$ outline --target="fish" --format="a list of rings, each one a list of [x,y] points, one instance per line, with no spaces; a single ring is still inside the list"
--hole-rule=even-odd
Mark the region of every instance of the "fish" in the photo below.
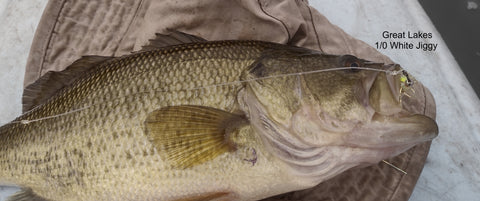
[[[374,164],[399,154],[420,143],[432,140],[438,135],[438,127],[434,119],[435,103],[429,90],[397,64],[387,64],[372,62],[349,55],[331,55],[308,49],[269,42],[244,40],[208,41],[196,36],[174,31],[169,34],[158,34],[140,51],[120,57],[84,56],[60,72],[49,72],[24,90],[22,115],[0,128],[0,183],[19,186],[22,190],[8,199],[13,200],[148,200],[181,201],[233,200],[238,201],[257,200],[292,191],[310,188],[353,167]]]

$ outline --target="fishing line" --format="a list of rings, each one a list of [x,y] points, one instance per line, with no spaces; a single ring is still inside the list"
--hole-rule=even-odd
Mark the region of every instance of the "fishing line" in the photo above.
[[[296,76],[326,72],[355,69],[382,72],[384,72],[390,75],[397,75],[404,72],[403,70],[399,70],[395,71],[391,70],[386,70],[370,68],[362,67],[339,67],[335,68],[325,69],[309,71],[293,73],[275,75],[269,76],[238,81],[228,82],[207,86],[198,87],[187,89],[182,90],[184,91],[188,91],[204,89],[214,87],[218,87],[239,84],[269,79],[273,79],[283,77]],[[59,117],[67,115],[85,110],[89,108],[98,104],[91,105],[69,111],[55,115],[40,118],[29,120],[12,121],[13,124],[18,123],[26,125],[31,123],[45,120]],[[398,171],[406,175],[407,172],[392,164],[384,160],[381,161]],[[128,96],[137,95],[143,93],[153,93],[151,92],[140,92],[138,93],[131,94]],[[169,92],[167,91],[157,91],[153,90],[153,92]],[[126,97],[126,96],[115,98],[117,99]]]
[[[326,72],[357,69],[355,70],[366,70],[371,71],[382,72],[386,73],[390,75],[396,75],[405,71],[401,70],[385,70],[372,68],[362,67],[336,67],[338,68],[333,68],[309,71],[293,73],[282,74],[269,76],[249,79],[237,81],[221,83],[212,85],[191,88],[180,90],[178,91],[191,91],[224,86],[239,84],[262,80],[279,78],[283,77],[296,76],[311,74]],[[15,121],[9,123],[18,123],[26,125],[27,124],[53,118],[59,117],[78,112],[82,111],[96,105],[100,104],[102,103],[98,103],[69,111],[62,113],[50,116],[48,116],[36,119]],[[168,92],[173,90],[153,90],[151,91],[139,92],[128,95],[129,96],[136,95],[144,93],[161,92]],[[128,96],[125,96],[114,98],[117,99],[124,98]]]
[[[292,76],[296,76],[310,74],[325,72],[335,71],[356,69],[361,70],[367,70],[380,72],[384,72],[390,75],[395,75],[399,74],[403,72],[403,70],[394,71],[390,70],[386,70],[370,68],[362,67],[337,67],[339,68],[334,68],[317,70],[301,72],[284,74],[275,75],[257,78],[254,78],[245,80],[237,81],[222,83],[214,85],[200,87],[188,89],[185,90],[194,90],[203,89],[211,87],[223,86],[237,84],[245,83],[249,82],[262,80],[269,79],[284,77]]]
[[[39,118],[38,119],[26,120],[26,119],[18,121],[13,121],[9,123],[14,123],[29,124],[33,122],[41,121],[44,120],[59,117],[84,110],[90,107],[91,106],[87,106],[82,108],[72,110],[64,113],[62,113],[55,115]]]
[[[406,176],[407,172],[394,165],[393,164],[388,162],[384,160],[381,161],[383,162],[391,167],[392,167],[398,171],[399,171],[404,174],[405,174]]]

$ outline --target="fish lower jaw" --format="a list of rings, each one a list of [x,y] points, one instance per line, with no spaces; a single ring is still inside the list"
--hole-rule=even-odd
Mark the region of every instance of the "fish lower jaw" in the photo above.
[[[394,145],[386,147],[364,147],[352,146],[352,149],[357,150],[356,153],[361,152],[362,154],[357,155],[354,160],[361,166],[366,164],[367,166],[370,165],[377,164],[383,160],[394,157],[408,150],[416,145],[418,143],[410,143],[412,144]]]
[[[436,122],[427,116],[415,114],[417,115],[408,115],[399,117],[387,116],[377,117],[371,121],[356,126],[349,135],[343,137],[343,140],[347,146],[366,149],[383,150],[398,149],[404,147],[413,147],[414,145],[434,139],[438,134],[438,128]]]

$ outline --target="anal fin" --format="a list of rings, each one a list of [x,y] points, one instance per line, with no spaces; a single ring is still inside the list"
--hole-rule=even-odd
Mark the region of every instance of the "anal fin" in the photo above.
[[[35,194],[32,189],[28,188],[22,188],[21,190],[12,195],[13,196],[8,197],[6,201],[48,201],[48,200]]]
[[[145,121],[145,132],[148,137],[159,153],[165,157],[173,167],[184,169],[206,162],[226,152],[235,150],[235,144],[229,140],[229,135],[248,122],[243,116],[210,107],[182,105],[178,106],[163,107],[150,113]]]
[[[204,201],[221,200],[225,200],[226,201],[226,199],[221,199],[228,197],[230,193],[228,192],[210,192],[212,193],[207,193],[195,196],[180,199],[174,200],[177,201]]]

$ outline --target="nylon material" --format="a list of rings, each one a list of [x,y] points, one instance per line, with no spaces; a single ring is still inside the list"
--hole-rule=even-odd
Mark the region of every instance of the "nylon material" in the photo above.
[[[290,194],[284,198],[293,197],[303,200],[380,200],[385,198],[398,199],[408,199],[425,160],[429,145],[425,145],[393,159],[394,163],[403,169],[407,168],[408,176],[399,177],[393,169],[382,164],[363,169],[348,171],[330,181],[323,183],[316,188],[297,193]],[[144,35],[146,40],[138,40],[137,44],[145,42],[158,32],[166,27],[174,27],[180,30],[188,30],[196,35],[207,36],[211,39],[219,39],[226,37],[232,39],[240,36],[245,39],[257,38],[262,40],[283,41],[286,33],[274,26],[262,24],[240,15],[233,15],[244,18],[247,23],[242,30],[242,23],[232,24],[234,28],[222,25],[211,20],[199,19],[200,22],[209,22],[208,26],[189,23],[189,18],[173,18],[172,13],[181,16],[186,14],[180,12],[176,13],[178,7],[182,7],[182,1],[176,4],[164,5],[150,9],[146,17],[136,15],[137,26],[130,26],[129,30],[139,30],[124,37],[118,31],[110,32],[98,32],[108,39],[114,34],[120,34],[121,44],[131,44]],[[65,23],[64,16],[86,18],[87,12],[76,12],[71,15],[69,10],[65,9],[60,13],[51,8],[47,8],[37,31],[29,60],[30,72],[37,72],[39,67],[51,68],[56,66],[37,64],[43,62],[47,47],[63,51],[65,54],[49,57],[50,60],[63,59],[68,56],[72,61],[84,54],[85,46],[97,45],[96,41],[90,39],[69,48],[62,46],[51,46],[58,41],[68,41],[72,41],[73,45],[78,36],[77,29],[68,29],[61,33],[53,33],[46,25],[56,21],[55,25]],[[342,37],[343,31],[339,29],[333,29],[331,24],[319,13],[312,8],[312,26],[318,27],[318,33],[308,34],[302,37],[309,38],[316,35],[325,50],[330,53],[337,52],[342,53],[346,48],[341,44],[335,44],[335,38]],[[356,56],[374,61],[389,60],[374,49],[364,43],[348,36],[342,38],[347,41],[349,51],[353,51]],[[204,9],[213,8],[214,11],[223,10],[227,13],[233,13],[226,9],[219,9],[215,7],[209,6],[205,7],[197,7],[196,16],[205,16],[205,14],[216,14],[227,20],[232,16]],[[433,97],[427,93],[426,97],[432,101],[424,100],[430,106],[425,109],[424,113],[435,113],[435,108]],[[103,199],[107,200],[125,193],[116,191],[106,191]],[[118,51],[128,53],[132,45],[127,45],[129,48],[120,48],[115,54],[119,55]],[[94,10],[96,12],[115,12],[102,7]],[[285,11],[277,11],[286,15],[290,15],[291,11],[284,7]],[[95,29],[103,31],[106,24],[101,24]],[[122,18],[114,18],[128,24],[128,20],[124,20],[125,14]],[[58,7],[63,6],[63,3],[51,3]],[[66,7],[74,5],[73,1],[65,4]],[[151,104],[158,104],[160,100],[153,100]],[[210,2],[206,1],[205,4],[213,5],[217,2]],[[69,26],[84,26],[81,24],[69,24]],[[35,79],[31,76],[24,81]],[[113,54],[105,50],[106,55]],[[238,6],[231,6],[238,11]],[[272,198],[276,200],[282,200],[282,198]],[[152,23],[142,23],[148,20]],[[95,54],[95,52],[89,52],[86,54]],[[151,199],[155,198],[150,193]],[[141,172],[144,169],[136,169]],[[136,185],[131,183],[129,187]],[[165,194],[170,193],[161,191]]]
[[[422,84],[422,91],[424,94],[425,101],[424,102],[424,109],[423,114],[433,119],[437,118],[436,117],[436,104],[433,96],[429,90],[424,86]],[[417,84],[419,84],[418,82]],[[422,114],[421,112],[420,114]]]
[[[46,67],[41,73],[45,73],[53,67],[57,71],[61,70],[66,67],[70,63],[78,58],[76,55],[106,55],[110,56],[109,52],[115,51],[120,43],[121,37],[127,30],[128,24],[122,24],[123,20],[126,22],[132,20],[136,12],[137,5],[139,1],[133,1],[115,0],[115,3],[97,2],[95,6],[87,2],[71,2],[62,8],[57,20],[48,44],[49,48],[46,49],[45,59],[41,65]],[[84,13],[88,13],[89,18],[76,14],[80,10]],[[104,33],[108,32],[117,33],[116,37],[110,37]],[[111,10],[116,12],[101,12],[96,12],[99,10]],[[72,46],[82,46],[82,48],[65,48]],[[65,37],[70,32],[76,33]],[[102,26],[102,30],[97,28]],[[83,26],[78,26],[80,24]],[[87,40],[90,42],[85,42]]]

